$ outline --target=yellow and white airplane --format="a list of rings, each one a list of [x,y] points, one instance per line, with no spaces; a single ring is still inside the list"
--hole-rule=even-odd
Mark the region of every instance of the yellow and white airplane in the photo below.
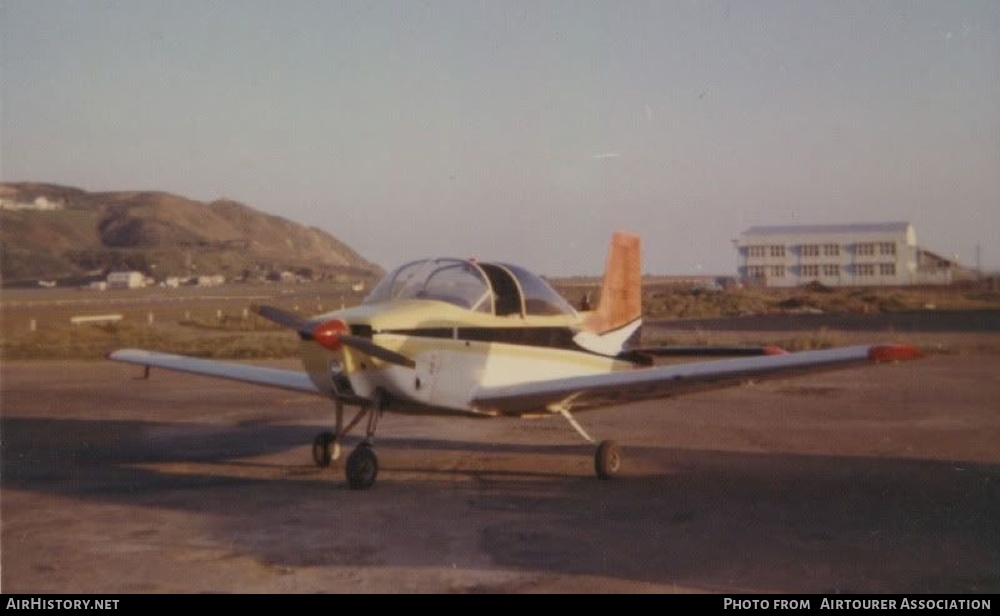
[[[313,444],[313,460],[322,467],[339,458],[342,439],[363,420],[367,420],[364,438],[346,459],[345,474],[351,489],[369,489],[376,480],[379,465],[371,443],[382,411],[485,417],[520,417],[562,415],[585,440],[595,443],[570,412],[642,399],[673,396],[688,391],[732,385],[745,381],[869,363],[910,359],[921,355],[915,347],[900,345],[857,346],[793,353],[772,347],[695,349],[687,347],[632,348],[641,326],[641,288],[640,241],[637,235],[616,231],[612,239],[598,305],[593,311],[578,312],[542,279],[520,266],[469,259],[439,258],[411,262],[389,273],[358,306],[307,318],[272,307],[255,307],[257,314],[298,332],[305,372],[285,370],[130,349],[114,351],[107,356],[113,360],[306,392],[331,399],[335,405],[335,429],[318,435]],[[618,475],[622,459],[616,442],[604,439],[597,447],[594,467],[599,478]],[[690,352],[739,355],[731,358],[655,366],[652,354],[684,355]],[[357,414],[345,426],[344,405],[359,406]]]

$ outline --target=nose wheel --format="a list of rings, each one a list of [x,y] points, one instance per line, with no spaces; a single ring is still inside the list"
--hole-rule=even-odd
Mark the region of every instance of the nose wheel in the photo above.
[[[313,459],[316,465],[322,468],[329,467],[332,461],[339,459],[341,454],[341,450],[339,441],[333,432],[327,431],[318,434],[314,440],[312,450]]]
[[[366,438],[356,446],[346,460],[345,473],[348,485],[351,489],[358,490],[368,489],[374,485],[378,472],[378,460],[373,449],[372,442],[385,401],[385,396],[381,390],[377,390],[371,400],[362,405],[356,416],[344,427],[343,422],[343,404],[337,399],[336,404],[336,430],[322,432],[315,437],[312,448],[312,457],[315,464],[322,468],[329,467],[334,460],[338,460],[341,455],[340,443],[343,437],[363,419],[367,417]]]
[[[349,487],[353,490],[364,490],[373,486],[378,475],[378,460],[373,450],[371,442],[363,441],[357,446],[347,458],[345,472]]]

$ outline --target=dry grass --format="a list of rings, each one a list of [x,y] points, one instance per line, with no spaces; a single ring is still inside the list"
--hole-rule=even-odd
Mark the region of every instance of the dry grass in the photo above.
[[[706,318],[736,316],[755,314],[782,314],[806,312],[872,314],[925,310],[964,310],[1000,308],[1000,291],[967,290],[944,287],[938,288],[888,289],[825,289],[807,288],[785,289],[743,289],[724,291],[712,291],[700,289],[647,289],[643,299],[643,312],[647,318]]]
[[[309,315],[358,303],[363,295],[351,292],[349,287],[325,285],[285,285],[237,286],[169,292],[161,290],[109,293],[69,290],[4,291],[0,299],[0,359],[35,359],[100,358],[114,348],[137,347],[212,358],[283,358],[297,355],[298,337],[247,311],[252,303],[266,303]],[[669,288],[650,284],[643,299],[644,314],[648,319],[721,317],[752,314],[786,314],[799,312],[874,313],[920,310],[1000,309],[1000,292],[972,288],[872,289],[831,289],[813,288],[778,290],[745,289],[726,291]],[[851,333],[820,330],[812,332],[739,333],[731,336],[718,332],[670,332],[671,339],[649,340],[645,344],[775,344],[791,350],[818,349],[856,343]],[[70,316],[119,313],[123,319],[115,324],[70,325]],[[580,297],[579,280],[570,286],[555,285],[574,304]],[[948,341],[925,336],[921,339],[945,353],[953,347]],[[981,352],[998,353],[998,343],[983,339]]]
[[[110,324],[65,325],[21,333],[2,340],[2,359],[102,359],[109,351],[120,348],[142,348],[206,358],[238,358],[243,359],[288,357],[297,355],[298,339],[295,334],[284,330],[253,332],[231,332],[168,325],[154,326],[120,323]]]

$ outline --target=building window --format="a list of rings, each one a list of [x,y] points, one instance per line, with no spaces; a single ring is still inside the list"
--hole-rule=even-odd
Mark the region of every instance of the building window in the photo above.
[[[783,278],[785,275],[785,266],[779,265],[772,267],[771,272],[772,277],[779,278]]]
[[[893,263],[884,263],[879,265],[879,271],[880,275],[885,276],[896,276],[896,265]]]
[[[859,264],[857,267],[858,276],[866,277],[870,277],[875,275],[875,269],[874,264]]]
[[[857,255],[862,256],[873,256],[875,253],[875,243],[857,243]]]
[[[839,265],[831,264],[823,265],[823,275],[826,277],[837,277],[840,273],[840,269]]]
[[[765,268],[762,266],[748,266],[747,269],[747,276],[750,278],[765,278]]]
[[[834,257],[840,255],[840,246],[837,244],[823,244],[823,255],[829,257]]]
[[[891,242],[880,242],[878,245],[879,250],[879,254],[885,256],[894,256],[896,253],[896,247],[895,243]]]
[[[818,278],[820,269],[818,265],[805,265],[801,267],[802,277],[813,278]]]
[[[785,257],[785,245],[771,245],[770,248],[770,256],[775,257]]]
[[[820,253],[819,245],[812,244],[814,245],[801,245],[801,255],[804,257],[818,257]]]
[[[750,257],[762,257],[766,256],[766,246],[750,246],[748,249],[748,253]]]

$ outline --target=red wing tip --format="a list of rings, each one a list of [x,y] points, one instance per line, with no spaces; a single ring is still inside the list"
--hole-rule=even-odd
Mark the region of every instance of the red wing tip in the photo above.
[[[778,346],[769,345],[764,347],[763,350],[763,355],[783,355],[788,354],[788,351]]]
[[[916,347],[910,345],[898,344],[875,345],[869,349],[868,356],[869,360],[877,362],[890,362],[917,359],[923,356],[923,353]]]

